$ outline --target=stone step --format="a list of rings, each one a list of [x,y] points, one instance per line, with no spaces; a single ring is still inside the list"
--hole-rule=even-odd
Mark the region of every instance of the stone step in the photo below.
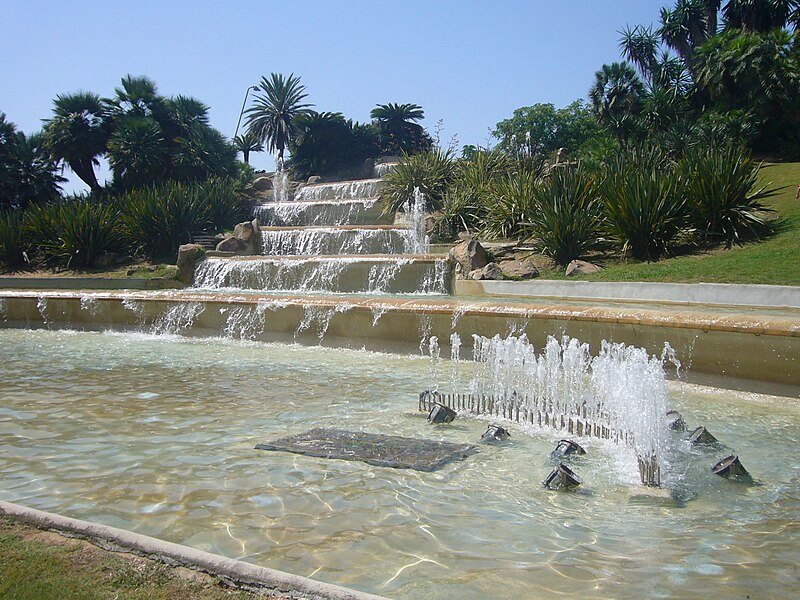
[[[193,284],[195,288],[213,290],[236,290],[273,291],[299,293],[315,293],[428,294],[450,294],[453,286],[453,265],[443,256],[426,255],[349,255],[343,256],[259,256],[207,258],[198,265]]]

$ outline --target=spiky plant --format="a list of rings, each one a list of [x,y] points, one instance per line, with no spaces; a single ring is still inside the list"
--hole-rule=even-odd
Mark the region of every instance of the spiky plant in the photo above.
[[[573,260],[584,256],[601,245],[602,205],[596,190],[596,179],[582,167],[573,167],[565,166],[552,169],[548,176],[541,179],[533,189],[533,207],[521,229],[524,235],[530,238],[539,251],[561,265],[566,265]]]
[[[386,183],[381,192],[381,196],[385,212],[390,213],[396,212],[408,200],[413,196],[415,188],[419,188],[426,198],[428,210],[436,210],[441,207],[445,193],[452,184],[456,174],[456,163],[451,152],[436,148],[431,151],[402,158],[394,170],[385,176]]]

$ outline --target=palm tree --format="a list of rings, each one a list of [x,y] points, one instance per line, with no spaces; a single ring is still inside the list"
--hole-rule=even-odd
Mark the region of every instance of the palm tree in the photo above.
[[[392,152],[412,153],[416,151],[426,150],[430,144],[426,143],[424,129],[416,121],[424,119],[424,113],[421,106],[409,103],[401,104],[389,103],[376,106],[369,115],[375,122],[379,130],[385,139],[385,150]]]
[[[793,12],[798,9],[798,0],[729,0],[723,11],[726,27],[744,30],[748,32],[759,32],[763,33],[785,27]]]
[[[258,138],[252,131],[249,130],[241,135],[236,136],[233,140],[233,144],[237,151],[242,152],[244,163],[249,165],[249,156],[251,152],[260,152],[264,150],[263,145]]]
[[[94,165],[98,164],[97,157],[105,154],[108,135],[103,104],[97,95],[85,91],[72,94],[58,95],[54,102],[54,117],[45,121],[44,134],[44,143],[55,160],[65,162],[79,178],[87,184],[93,192],[100,189],[94,171]]]
[[[635,70],[629,63],[624,62],[603,65],[602,70],[595,72],[595,82],[590,90],[589,95],[593,110],[599,121],[614,132],[618,139],[625,138],[633,127],[642,107],[643,98],[645,94],[645,87]]]
[[[678,0],[674,9],[661,8],[661,26],[658,31],[664,43],[677,52],[686,65],[690,73],[694,74],[693,61],[694,49],[708,39],[708,26],[706,14],[708,9],[705,0]]]
[[[277,151],[279,164],[283,163],[284,150],[290,139],[294,137],[296,130],[294,119],[307,113],[312,105],[301,102],[307,97],[304,86],[300,84],[300,78],[290,74],[287,78],[280,74],[272,73],[269,79],[262,77],[255,96],[254,105],[246,111],[248,128],[261,142],[266,142],[269,152]]]
[[[632,28],[628,26],[623,30],[619,32],[622,36],[619,45],[623,57],[638,67],[640,73],[652,83],[657,60],[656,58],[660,43],[658,35],[652,28],[639,25]]]

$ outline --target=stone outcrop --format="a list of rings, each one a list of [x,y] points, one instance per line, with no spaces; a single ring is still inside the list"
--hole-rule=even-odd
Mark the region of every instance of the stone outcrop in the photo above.
[[[502,272],[503,276],[514,279],[530,279],[538,277],[540,274],[539,270],[533,262],[526,259],[520,260],[504,260],[498,263],[498,265]]]
[[[228,236],[217,244],[216,250],[222,252],[231,252],[241,256],[246,256],[260,254],[260,232],[258,220],[253,220],[240,223],[236,225],[233,234]]]
[[[475,270],[481,269],[487,265],[490,261],[487,253],[481,244],[474,240],[466,240],[459,243],[452,248],[449,253],[449,257],[456,262],[457,266],[456,271],[457,275],[471,274]]]
[[[252,185],[253,189],[260,192],[271,190],[273,189],[273,182],[271,177],[267,176],[261,176],[254,179]]]
[[[571,277],[581,275],[586,275],[598,272],[603,269],[599,266],[589,262],[580,260],[572,260],[566,268],[566,276]]]
[[[199,261],[204,259],[206,251],[200,244],[184,244],[179,247],[177,260],[176,264],[178,269],[176,276],[177,279],[187,285],[192,283],[196,266]]]
[[[500,268],[496,263],[492,262],[479,269],[476,269],[469,272],[469,279],[476,280],[495,280],[502,279],[503,274]]]

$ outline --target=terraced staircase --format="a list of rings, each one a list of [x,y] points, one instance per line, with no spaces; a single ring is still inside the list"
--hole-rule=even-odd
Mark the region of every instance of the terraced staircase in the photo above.
[[[255,208],[254,215],[267,225],[260,227],[261,256],[211,256],[200,264],[195,275],[194,287],[208,290],[245,291],[296,294],[450,294],[452,286],[453,271],[445,256],[428,254],[421,206],[407,212],[408,223],[393,224],[389,215],[383,213],[379,198],[382,178],[309,185],[302,188],[291,201],[266,203]]]

